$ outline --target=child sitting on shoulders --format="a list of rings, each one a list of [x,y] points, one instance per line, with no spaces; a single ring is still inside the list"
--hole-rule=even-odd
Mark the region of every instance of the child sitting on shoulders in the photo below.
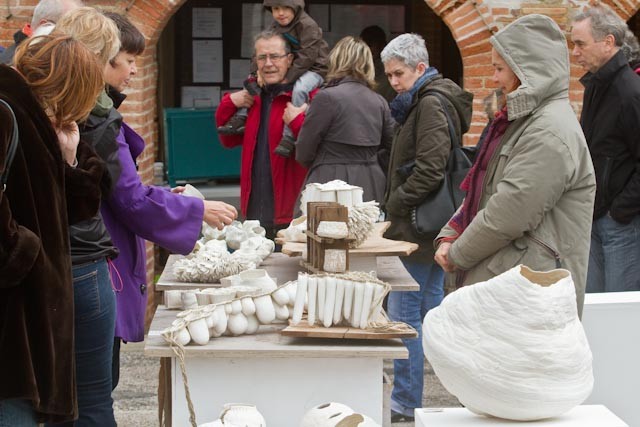
[[[285,78],[285,83],[293,83],[292,104],[298,107],[309,101],[309,93],[318,87],[323,83],[327,69],[329,49],[327,44],[322,37],[322,30],[318,25],[304,10],[304,0],[264,0],[263,5],[274,17],[273,29],[282,34],[289,43],[295,56],[293,63],[289,69]],[[218,127],[218,133],[225,135],[243,133],[247,113],[239,110],[225,125]],[[294,148],[295,138],[289,127],[285,126],[282,139],[274,151],[278,155],[289,158]],[[259,93],[255,78],[250,77],[244,84],[245,88],[254,96]],[[270,58],[255,58],[256,62],[268,60],[274,62],[280,61]]]

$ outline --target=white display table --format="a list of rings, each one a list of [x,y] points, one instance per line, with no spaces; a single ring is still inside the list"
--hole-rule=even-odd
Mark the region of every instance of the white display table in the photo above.
[[[585,331],[593,354],[594,390],[585,403],[605,405],[631,426],[640,426],[640,411],[638,407],[638,398],[640,391],[640,292],[619,292],[615,293],[586,294],[582,319]]]
[[[336,340],[284,337],[279,332],[283,326],[262,326],[258,334],[211,339],[206,346],[190,345],[186,347],[186,366],[191,396],[199,424],[217,419],[224,403],[248,403],[256,405],[271,427],[297,427],[307,409],[319,404],[333,401],[340,402],[368,415],[381,425],[383,416],[383,359],[407,359],[408,352],[400,340]],[[145,346],[145,355],[152,357],[170,358],[171,419],[173,427],[187,427],[189,418],[180,369],[174,353],[159,334],[175,317],[176,311],[170,311],[161,306],[156,311]]]
[[[428,409],[415,409],[415,427],[469,427],[495,425],[504,426],[533,427],[630,427],[605,407],[601,405],[584,405],[575,408],[564,415],[550,419],[526,422],[511,421],[475,415],[464,408],[448,408],[440,410]]]

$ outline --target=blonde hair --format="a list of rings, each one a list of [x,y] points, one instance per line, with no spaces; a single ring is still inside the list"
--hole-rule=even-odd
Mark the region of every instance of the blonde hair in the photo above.
[[[118,26],[101,12],[91,7],[80,7],[64,15],[57,24],[54,32],[61,32],[72,36],[86,45],[92,51],[97,55],[99,60],[103,67],[113,58],[117,55],[120,49],[120,42]]]
[[[51,35],[37,37],[20,45],[15,55],[15,67],[22,75],[43,108],[49,116],[54,126],[62,128],[74,122],[81,121],[87,117],[95,104],[97,96],[104,87],[102,72],[103,68],[98,62],[94,53],[89,50],[84,44],[67,35]]]
[[[375,70],[371,51],[367,44],[361,39],[351,36],[346,36],[339,41],[331,51],[329,59],[329,69],[325,80],[329,81],[346,77],[352,77],[362,81],[371,88],[375,88]]]

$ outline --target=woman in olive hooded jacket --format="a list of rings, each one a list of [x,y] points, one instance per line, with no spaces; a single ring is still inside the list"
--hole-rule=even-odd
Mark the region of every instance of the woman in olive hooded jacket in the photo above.
[[[490,39],[494,49],[494,80],[497,84],[505,67],[515,75],[519,85],[506,90],[505,128],[499,139],[489,136],[467,178],[468,192],[462,207],[441,231],[436,241],[437,248],[436,261],[447,271],[446,287],[458,287],[487,280],[520,264],[542,271],[560,267],[568,269],[572,274],[576,290],[578,312],[581,313],[584,298],[595,190],[595,178],[592,163],[582,130],[569,101],[569,57],[565,36],[554,21],[544,15],[528,15],[515,21]],[[496,119],[493,126],[499,126],[500,120]],[[483,173],[483,179],[477,179],[478,173]]]

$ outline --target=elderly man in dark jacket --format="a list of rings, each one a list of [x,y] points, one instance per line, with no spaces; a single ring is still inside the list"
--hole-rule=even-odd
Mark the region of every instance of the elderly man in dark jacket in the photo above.
[[[570,36],[575,46],[572,53],[576,61],[588,72],[580,81],[585,87],[581,122],[594,164],[597,184],[587,284],[587,292],[628,291],[640,290],[640,191],[640,80],[629,66],[621,48],[627,26],[616,14],[605,6],[599,6],[587,10],[574,18]]]

